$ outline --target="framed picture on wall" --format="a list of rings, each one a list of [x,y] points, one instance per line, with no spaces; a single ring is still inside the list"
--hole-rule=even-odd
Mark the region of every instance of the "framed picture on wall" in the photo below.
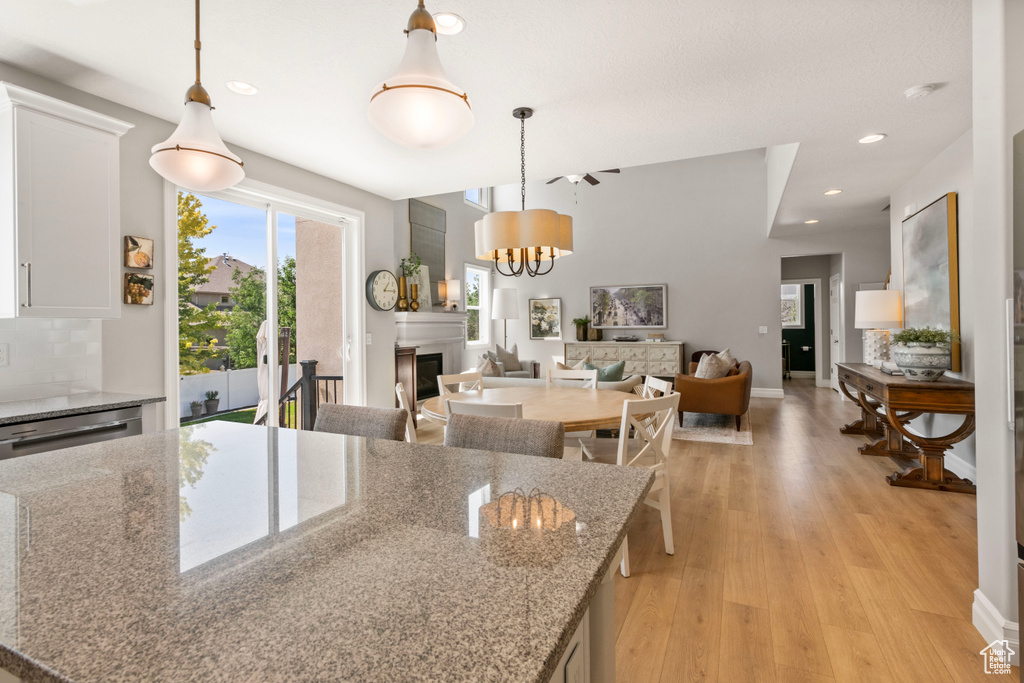
[[[931,327],[959,332],[958,250],[957,223],[957,193],[948,193],[902,221],[904,327]],[[955,342],[952,347],[952,371],[957,372],[961,370],[960,344]]]
[[[528,300],[530,335],[530,340],[561,340],[561,298],[539,298]]]
[[[154,247],[154,240],[142,237],[126,235],[124,238],[124,266],[129,268],[146,269],[153,269]]]
[[[590,315],[592,328],[667,328],[667,284],[653,285],[612,286],[590,287]]]

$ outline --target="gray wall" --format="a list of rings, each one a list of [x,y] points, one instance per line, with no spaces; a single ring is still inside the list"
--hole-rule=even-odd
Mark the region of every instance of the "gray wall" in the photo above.
[[[157,290],[154,306],[124,306],[120,319],[103,321],[103,371],[102,386],[104,390],[164,395],[164,324],[165,306],[175,304],[176,284],[168,280],[164,267],[164,249],[176,247],[164,241],[163,179],[152,170],[148,163],[151,147],[168,136],[177,125],[35,75],[0,62],[0,79],[133,123],[135,127],[122,138],[120,156],[121,178],[121,233],[146,236],[155,239],[155,263],[153,271]],[[244,159],[247,177],[292,191],[299,192],[365,212],[366,271],[395,268],[392,201],[233,145],[228,135],[226,142]],[[368,310],[366,330],[373,335],[374,344],[367,349],[368,402],[373,405],[393,405],[394,348],[395,328],[393,316]]]
[[[831,358],[829,338],[830,304],[829,297],[830,255],[818,255],[820,256],[787,257],[781,258],[781,280],[800,280],[817,279],[821,281],[815,295],[820,304],[820,318],[815,321],[815,342],[821,351],[821,364],[816,370],[817,379],[827,383],[830,378],[830,368]]]

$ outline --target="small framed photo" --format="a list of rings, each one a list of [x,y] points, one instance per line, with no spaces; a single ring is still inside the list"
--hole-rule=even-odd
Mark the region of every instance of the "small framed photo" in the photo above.
[[[153,290],[154,292],[154,278],[152,275],[133,273],[125,273],[124,280],[124,304],[152,305],[154,302]]]
[[[543,299],[528,299],[529,308],[530,340],[561,340],[562,336],[561,329],[561,298],[545,298]]]
[[[154,247],[154,240],[142,237],[126,235],[124,238],[124,266],[129,268],[146,269],[153,269]]]

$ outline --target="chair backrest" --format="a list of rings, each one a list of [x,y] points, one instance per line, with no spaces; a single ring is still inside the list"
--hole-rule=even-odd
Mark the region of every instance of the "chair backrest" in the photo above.
[[[466,372],[461,374],[439,375],[437,377],[440,396],[443,396],[461,391],[468,390],[482,389],[482,382],[483,376],[481,372]],[[449,389],[449,385],[457,387],[454,392]]]
[[[458,414],[496,417],[523,418],[522,403],[505,404],[472,402],[447,399],[445,403],[446,415]]]
[[[514,453],[561,459],[564,453],[564,428],[561,422],[469,415],[455,413],[449,416],[444,439],[444,446],[508,453]]]
[[[403,441],[409,412],[404,409],[379,408],[333,404],[320,404],[313,431]]]
[[[659,397],[625,401],[620,427],[617,460],[618,465],[631,465],[644,458],[653,456],[652,468],[657,469],[665,467],[671,441],[674,418],[678,410],[680,395],[676,392]],[[644,443],[636,453],[629,454],[630,427],[634,428],[632,437]]]
[[[405,438],[410,443],[417,443],[417,438],[416,431],[412,416],[412,411],[407,404],[407,397],[402,382],[396,383],[396,392],[400,408],[407,410],[407,416]]]
[[[598,381],[598,372],[596,369],[592,370],[572,370],[548,369],[547,376],[547,386],[553,386],[556,379],[567,380],[584,380],[582,384],[582,388],[596,388]]]
[[[655,398],[674,393],[674,383],[649,375],[648,375],[642,387],[642,392],[640,395],[646,398]]]

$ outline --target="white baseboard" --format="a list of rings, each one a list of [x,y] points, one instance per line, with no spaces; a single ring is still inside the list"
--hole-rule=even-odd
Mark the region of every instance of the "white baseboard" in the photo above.
[[[790,372],[792,378],[808,379],[812,379],[816,378],[816,371],[800,371],[794,370]]]
[[[974,593],[974,600],[972,608],[972,622],[987,644],[999,640],[1009,640],[1009,646],[1014,652],[1011,658],[1011,663],[1015,666],[1019,666],[1020,662],[1019,652],[1020,648],[1019,623],[1006,620],[978,588]]]
[[[751,397],[756,398],[761,398],[784,399],[784,389],[758,388],[751,388]]]
[[[972,465],[949,450],[944,456],[944,463],[945,467],[961,478],[967,479],[973,482],[977,482],[976,475],[976,467]]]

